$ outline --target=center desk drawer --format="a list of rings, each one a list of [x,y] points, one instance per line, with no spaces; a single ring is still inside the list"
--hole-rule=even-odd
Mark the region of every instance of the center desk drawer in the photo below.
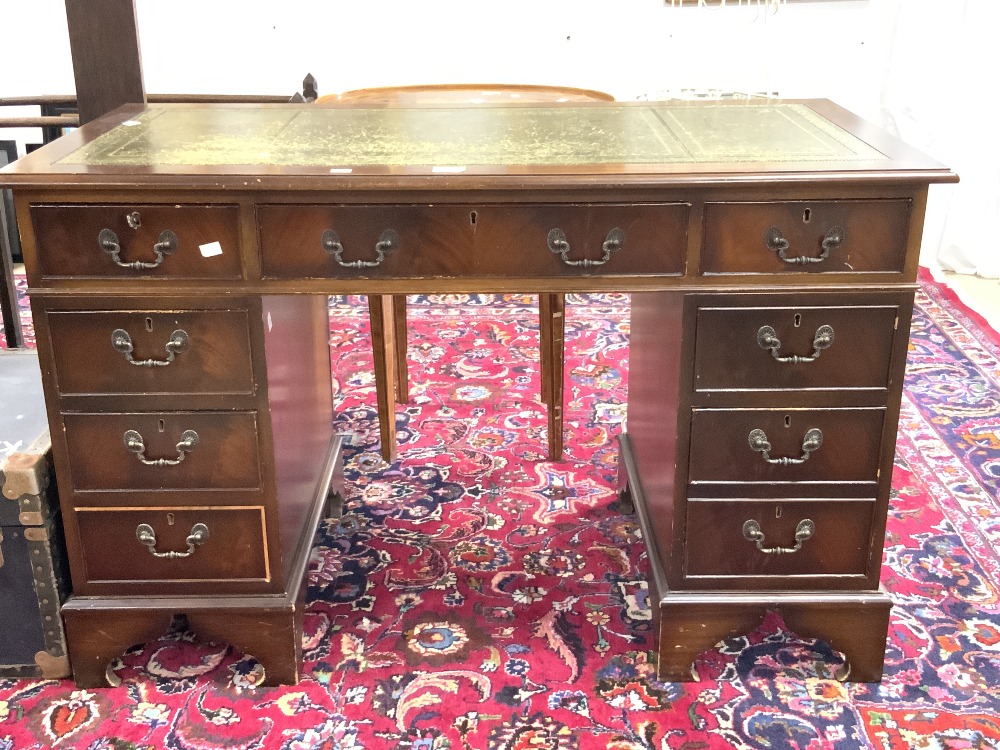
[[[842,273],[887,272],[899,274],[903,272],[909,231],[911,202],[903,199],[873,200],[746,202],[709,203],[705,207],[701,273],[705,274]]]
[[[88,583],[222,581],[268,580],[270,576],[268,561],[263,508],[254,506],[229,508],[208,507],[166,508],[78,509],[76,515],[85,567],[85,578]]]
[[[690,445],[689,479],[694,484],[728,483],[737,486],[749,483],[876,483],[878,479],[885,412],[883,407],[868,408],[792,409],[694,409],[692,415]]]
[[[261,488],[256,412],[200,412],[137,413],[64,413],[62,417],[69,457],[72,486],[77,492],[143,490],[154,491],[186,489],[257,490]]]
[[[54,354],[58,388],[62,395],[140,394],[253,394],[255,390],[251,361],[248,310],[149,311],[50,311],[45,313]]]
[[[862,306],[788,307],[773,306],[726,308],[705,307],[698,309],[695,360],[695,389],[699,391],[759,389],[888,389],[889,368],[897,326],[898,305]]]
[[[684,274],[689,206],[685,204],[556,204],[548,205],[445,205],[383,206],[261,205],[257,210],[264,277],[271,278],[375,277],[386,278],[525,276],[569,277],[599,272],[603,275],[647,274],[678,275]]]
[[[475,228],[466,209],[459,206],[262,205],[257,207],[263,274],[265,278],[398,277],[452,276],[474,273],[473,232]]]
[[[153,277],[175,279],[238,279],[241,275],[238,208],[232,205],[91,205],[33,205],[30,209],[41,273],[44,278],[71,277]]]
[[[477,256],[484,275],[517,275],[563,277],[597,274],[604,276],[623,275],[684,275],[687,246],[687,235],[690,207],[687,203],[668,204],[562,204],[519,206],[492,206],[481,209],[476,237]]]

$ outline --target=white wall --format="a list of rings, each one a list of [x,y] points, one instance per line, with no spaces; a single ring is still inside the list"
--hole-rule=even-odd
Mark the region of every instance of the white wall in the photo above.
[[[496,82],[560,83],[604,90],[623,100],[655,95],[682,87],[756,90],[776,86],[815,93],[835,91],[855,99],[857,86],[872,83],[867,71],[878,46],[869,1],[794,3],[771,15],[752,6],[704,9],[671,7],[658,0],[508,0],[486,4],[459,0],[332,2],[289,1],[276,10],[274,1],[226,2],[139,0],[138,7],[148,91],[189,90],[289,91],[311,70],[326,94],[365,86],[436,82]],[[173,59],[165,47],[175,38],[189,39],[184,61]]]
[[[889,11],[899,0],[794,0],[772,14],[752,5],[718,8],[674,7],[666,0],[510,0],[488,3],[465,0],[136,0],[146,91],[161,93],[295,93],[307,71],[317,78],[321,94],[361,87],[410,83],[469,82],[557,83],[607,91],[619,99],[656,98],[685,89],[756,92],[775,91],[786,96],[831,98],[870,119],[879,119],[879,93],[888,50]],[[72,92],[74,88],[63,0],[1,0],[6,28],[21,31],[6,35],[0,50],[0,96]]]
[[[962,115],[951,108],[942,116],[938,100],[962,74],[956,61],[968,45],[955,24],[968,24],[957,0],[790,0],[773,13],[751,4],[699,9],[692,0],[679,8],[667,0],[238,0],[136,0],[146,91],[158,93],[241,93],[294,94],[309,71],[317,78],[320,94],[378,85],[457,82],[555,83],[603,90],[622,100],[661,98],[687,91],[774,92],[786,97],[829,97],[867,119],[903,130],[902,137],[971,175],[980,159],[956,160],[943,147],[970,140],[953,126]],[[72,92],[74,87],[63,0],[0,0],[6,31],[0,47],[0,96]],[[949,188],[933,188],[924,249],[932,254],[941,242]],[[7,131],[0,138],[38,141],[38,131]],[[965,62],[965,79],[993,72]],[[1,115],[36,114],[37,110],[3,108]],[[996,58],[991,42],[974,54]],[[995,24],[983,22],[980,36],[995,34]],[[933,96],[925,96],[928,80],[935,82]],[[989,0],[975,0],[980,6],[1000,5]],[[934,115],[933,130],[921,129]]]

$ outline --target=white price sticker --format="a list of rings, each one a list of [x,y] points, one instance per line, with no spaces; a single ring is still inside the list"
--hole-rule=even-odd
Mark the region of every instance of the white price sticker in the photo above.
[[[206,258],[217,256],[222,254],[223,252],[221,244],[217,241],[200,245],[199,248],[201,255]]]

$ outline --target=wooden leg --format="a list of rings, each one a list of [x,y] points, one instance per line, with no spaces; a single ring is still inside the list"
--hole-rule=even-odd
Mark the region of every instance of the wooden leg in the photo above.
[[[805,608],[788,608],[782,612],[786,624],[790,630],[803,637],[815,637],[823,640],[845,655],[850,671],[844,678],[852,682],[878,682],[882,679],[891,604],[887,596],[885,601],[866,606],[854,606],[845,612],[839,609],[835,612]]]
[[[227,642],[257,659],[264,669],[264,686],[293,685],[298,682],[302,640],[301,611],[298,607],[295,611],[237,612],[229,611],[188,613],[188,621],[192,631],[205,640]]]
[[[63,612],[71,667],[77,686],[84,689],[107,687],[117,681],[109,671],[110,662],[134,645],[143,644],[166,633],[172,621],[172,612],[145,610],[123,610],[113,611],[64,608]]]
[[[328,520],[338,520],[343,516],[344,502],[343,496],[337,492],[332,491],[328,494],[324,508],[324,513],[323,517]]]
[[[694,680],[692,665],[700,654],[712,648],[726,638],[751,632],[760,622],[762,615],[755,611],[740,610],[718,605],[693,605],[668,606],[666,599],[660,606],[659,645],[657,659],[657,678],[662,681],[677,682]]]
[[[552,343],[552,294],[539,294],[538,306],[539,310],[539,347],[541,402],[547,405],[551,403],[552,396],[551,391],[552,382],[551,365]]]
[[[264,669],[264,685],[272,686],[297,684],[300,676],[303,604],[293,608],[289,605],[279,608],[261,608],[252,610],[194,605],[178,609],[175,614],[185,614],[192,632],[204,640],[230,643],[258,660]],[[110,663],[132,646],[149,642],[167,632],[175,613],[172,609],[143,608],[130,610],[114,607],[108,608],[64,610],[70,659],[75,680],[80,688],[98,688],[119,684],[109,669]]]
[[[381,445],[381,454],[384,460],[390,463],[396,459],[396,425],[395,421],[396,391],[391,379],[397,371],[394,328],[392,324],[394,307],[392,297],[383,295],[369,295],[369,304],[371,329]]]
[[[408,403],[410,399],[409,395],[407,349],[407,300],[406,295],[392,295],[392,302],[393,310],[392,317],[396,349],[395,368],[395,385],[397,402]]]
[[[627,494],[630,496],[631,492],[628,472],[625,461],[620,456],[619,460],[616,481],[616,491],[620,497]]]
[[[627,474],[623,466],[620,466],[617,478],[617,485],[616,490],[618,501],[618,509],[623,513],[629,515],[634,515],[636,510]]]
[[[334,464],[330,482],[327,488],[323,518],[337,520],[342,516],[346,486],[343,465],[343,453],[338,443],[336,460]]]
[[[819,638],[844,655],[850,668],[843,678],[855,682],[878,682],[881,678],[891,602],[886,595],[876,592],[818,592],[810,598],[802,594],[724,594],[671,592],[660,601],[658,662],[657,677],[662,681],[692,681],[691,667],[696,658],[726,638],[749,633],[757,627],[769,610],[778,610],[790,630],[801,637]]]
[[[548,458],[553,461],[561,460],[563,449],[564,351],[565,317],[565,297],[562,293],[539,294],[540,334],[540,369],[542,377],[542,401],[548,405]]]

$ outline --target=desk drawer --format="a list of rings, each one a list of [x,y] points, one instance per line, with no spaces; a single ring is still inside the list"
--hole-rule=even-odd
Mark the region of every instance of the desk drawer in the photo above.
[[[222,508],[214,507],[190,507],[178,509],[155,507],[114,509],[77,509],[76,516],[85,568],[85,580],[89,583],[189,582],[266,580],[270,578],[263,507]]]
[[[554,204],[525,206],[491,206],[480,209],[476,237],[476,254],[483,275],[521,275],[560,277],[642,274],[684,275],[689,209],[689,204]]]
[[[636,205],[556,205],[519,205],[354,206],[264,205],[257,208],[264,277],[269,278],[321,278],[325,277],[386,278],[525,276],[569,277],[599,273],[603,275],[648,274],[684,274],[689,206],[685,204]]]
[[[459,206],[391,206],[287,205],[258,205],[257,216],[262,257],[262,272],[265,278],[387,278],[407,278],[433,276],[460,276],[474,273],[473,230],[469,211]]]
[[[255,390],[251,361],[248,310],[188,310],[177,311],[47,311],[46,315],[56,364],[56,379],[61,395],[131,394],[253,394]]]
[[[241,277],[238,208],[232,205],[94,205],[33,205],[30,210],[42,276],[46,278],[69,277],[151,277],[169,279],[236,279]],[[201,247],[218,242],[222,253],[214,254],[214,249]]]
[[[75,491],[164,491],[184,489],[256,490],[261,488],[256,412],[166,412],[159,413],[64,413],[62,417],[70,463],[71,480]]]
[[[696,409],[692,412],[689,476],[691,483],[734,483],[736,491],[742,483],[813,483],[820,482],[875,483],[878,479],[885,412],[883,407],[867,408],[803,409]]]
[[[758,389],[888,389],[889,370],[899,311],[898,305],[866,306],[704,307],[698,310],[695,358],[695,389],[700,391]]]
[[[742,585],[741,578],[747,576],[799,576],[789,588],[817,588],[830,586],[827,582],[811,580],[804,576],[867,576],[871,551],[874,502],[870,500],[722,501],[690,500],[687,505],[686,542],[686,577],[715,576],[736,578],[735,583]]]
[[[885,272],[898,274],[903,273],[911,210],[910,200],[887,200],[810,202],[806,201],[709,203],[705,205],[702,274],[772,274]]]

